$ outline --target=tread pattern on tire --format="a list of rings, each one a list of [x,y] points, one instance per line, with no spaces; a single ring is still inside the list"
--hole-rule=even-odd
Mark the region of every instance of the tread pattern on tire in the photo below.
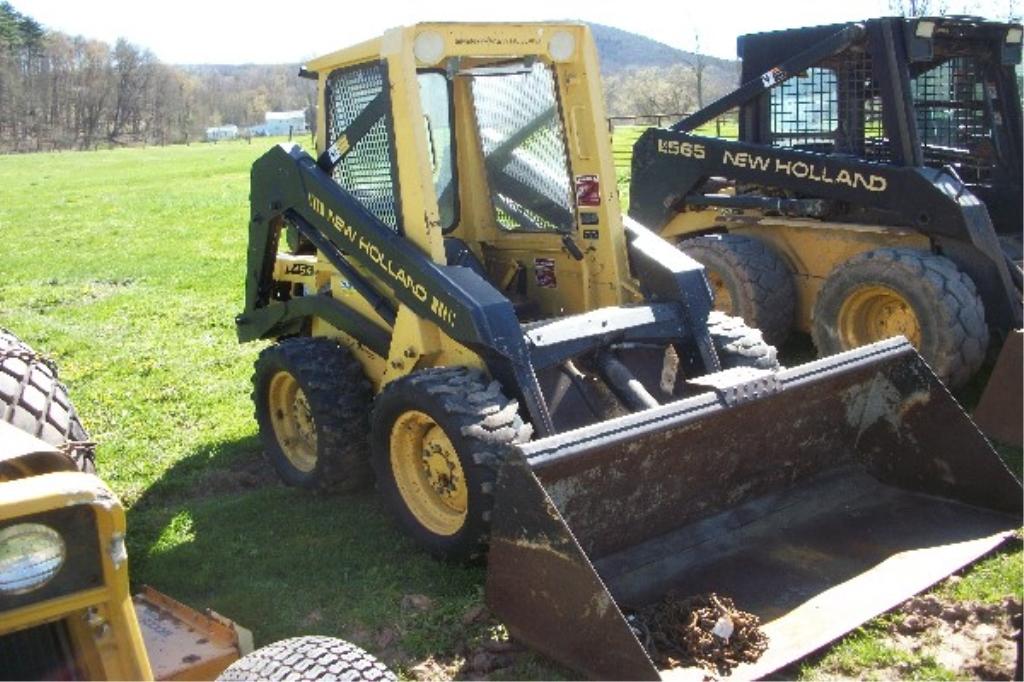
[[[901,292],[910,286],[922,300],[925,310],[915,310],[922,328],[922,348],[918,350],[939,377],[955,388],[964,385],[983,364],[989,341],[989,332],[985,319],[984,306],[973,281],[946,257],[918,250],[903,248],[883,248],[861,254],[836,267],[825,282],[815,303],[812,320],[812,337],[820,355],[827,355],[844,350],[835,326],[839,308],[853,287],[866,282],[888,285]],[[921,317],[923,312],[936,326],[928,332],[930,323]]]
[[[720,311],[712,311],[708,318],[708,329],[723,369],[739,367],[751,367],[761,369],[776,369],[780,366],[777,357],[777,349],[765,341],[760,330],[751,327],[741,318],[728,315]]]
[[[376,399],[373,420],[375,450],[372,458],[379,486],[384,480],[393,485],[387,442],[391,425],[382,425],[381,409],[395,399],[402,399],[407,395],[429,397],[451,418],[464,441],[477,471],[477,490],[470,490],[470,499],[479,499],[482,503],[472,506],[464,527],[468,534],[459,544],[459,548],[448,551],[430,550],[442,558],[457,560],[475,559],[485,554],[488,540],[494,488],[499,468],[505,457],[504,448],[509,445],[529,441],[534,428],[520,417],[518,402],[505,396],[498,381],[489,380],[480,370],[464,367],[427,368],[396,380],[387,386]],[[399,497],[391,503],[404,505]]]
[[[56,365],[38,353],[7,330],[0,329],[0,418],[49,444],[65,451],[73,460],[80,471],[95,473],[95,458],[93,446],[70,399],[66,386],[59,381]]]
[[[282,640],[260,648],[236,661],[218,676],[218,682],[264,682],[289,680],[315,682],[344,681],[394,682],[398,679],[383,663],[361,648],[343,640],[322,636],[305,636]]]
[[[318,489],[329,488],[344,491],[352,491],[366,487],[374,478],[368,460],[368,408],[372,395],[371,388],[358,361],[342,346],[332,339],[321,337],[292,337],[263,349],[255,364],[253,399],[255,414],[266,449],[278,447],[272,425],[261,413],[264,407],[265,396],[260,395],[262,378],[267,380],[280,369],[288,370],[300,383],[313,413],[317,431],[318,459],[316,468],[303,487]]]
[[[684,253],[735,282],[734,313],[743,318],[751,327],[760,329],[767,343],[780,344],[788,337],[794,324],[796,293],[792,274],[783,259],[766,243],[744,235],[724,233],[698,236],[681,241],[678,246]]]

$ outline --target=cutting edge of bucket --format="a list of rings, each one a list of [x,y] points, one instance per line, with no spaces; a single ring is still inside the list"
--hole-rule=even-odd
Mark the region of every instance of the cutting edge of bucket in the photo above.
[[[757,662],[739,665],[727,676],[719,679],[756,679],[778,670],[837,640],[857,626],[898,606],[909,598],[928,589],[954,572],[990,552],[1014,535],[1014,531],[1007,530],[977,539],[898,553],[871,569],[818,595],[782,617],[765,624],[762,629],[768,638],[769,646]],[[696,669],[660,670],[663,679],[687,679]]]

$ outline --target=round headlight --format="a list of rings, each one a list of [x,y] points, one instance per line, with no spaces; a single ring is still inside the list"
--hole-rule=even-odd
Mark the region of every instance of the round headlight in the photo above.
[[[573,57],[576,47],[576,41],[574,36],[570,33],[563,31],[558,31],[553,34],[548,45],[549,56],[556,62],[563,62],[568,61]]]
[[[66,558],[66,549],[65,544],[59,533],[46,525],[35,523],[22,523],[0,530],[0,594],[9,595],[26,593],[41,587],[51,580],[59,571]]]
[[[416,35],[413,45],[413,51],[416,58],[421,64],[428,65],[433,65],[439,62],[444,55],[445,47],[444,39],[442,35],[433,31],[423,31]]]

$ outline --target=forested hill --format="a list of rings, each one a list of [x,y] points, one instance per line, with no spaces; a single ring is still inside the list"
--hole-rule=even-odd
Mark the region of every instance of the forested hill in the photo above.
[[[643,36],[601,24],[590,24],[600,58],[609,116],[645,115],[690,112],[726,94],[738,85],[739,61],[725,60],[674,48]],[[691,42],[699,42],[699,35],[690,33]]]
[[[669,67],[682,63],[693,63],[698,57],[695,53],[674,48],[652,39],[614,27],[598,24],[589,24],[597,46],[603,74],[614,74],[632,68],[659,67]],[[731,70],[735,68],[735,61],[718,59],[710,56],[702,55],[708,66],[724,70]]]
[[[119,40],[113,45],[48,29],[32,18],[17,11],[9,1],[0,1],[0,151],[28,151],[58,149],[91,148],[99,145],[160,144],[199,140],[207,127],[228,123],[244,127],[262,122],[265,111],[312,109],[315,97],[314,83],[297,77],[298,65],[169,65],[160,62],[147,48]],[[698,56],[613,27],[591,24],[601,60],[609,116],[644,115],[696,110],[700,92],[706,104],[735,86],[737,70],[735,62]]]

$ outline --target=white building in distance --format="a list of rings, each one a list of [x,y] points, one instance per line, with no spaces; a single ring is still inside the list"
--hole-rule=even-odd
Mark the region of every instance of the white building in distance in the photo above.
[[[205,139],[208,141],[230,140],[237,139],[239,134],[238,126],[230,124],[221,126],[207,128],[205,132]]]
[[[304,109],[295,111],[273,112],[266,112],[264,124],[251,127],[250,134],[257,135],[276,136],[307,132],[306,118]]]

